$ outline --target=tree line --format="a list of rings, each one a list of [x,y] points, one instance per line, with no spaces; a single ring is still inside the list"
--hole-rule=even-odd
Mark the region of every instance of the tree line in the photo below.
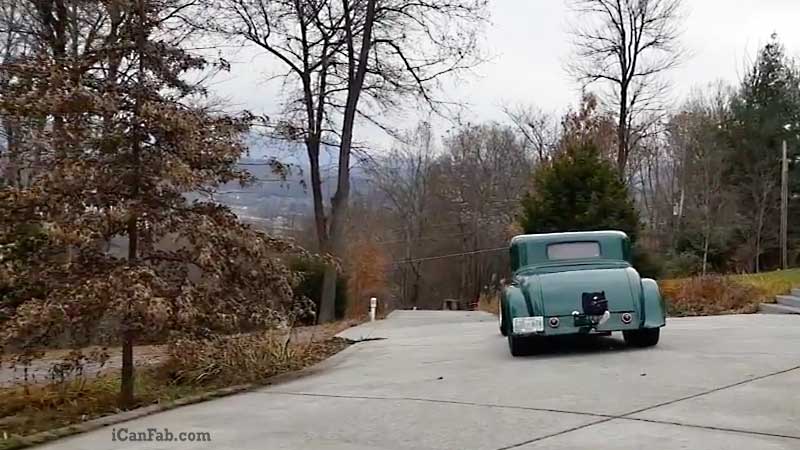
[[[634,262],[646,275],[665,278],[712,273],[749,273],[781,269],[781,189],[782,147],[787,149],[788,180],[786,264],[793,268],[799,257],[797,175],[800,84],[797,64],[774,34],[759,50],[736,85],[722,82],[696,87],[686,99],[672,108],[664,107],[630,122],[632,126],[621,131],[617,97],[590,83],[578,105],[560,118],[529,105],[508,106],[506,123],[466,124],[443,136],[438,150],[431,151],[430,128],[425,125],[385,158],[376,159],[372,169],[374,183],[386,199],[372,199],[388,212],[390,227],[381,226],[392,244],[383,247],[392,260],[402,262],[391,267],[394,294],[404,306],[418,305],[420,291],[431,295],[425,306],[437,306],[442,298],[475,299],[508,275],[504,251],[480,253],[503,245],[514,233],[617,228],[628,232],[635,239]],[[627,144],[620,146],[620,132],[628,134]]]
[[[344,282],[355,306],[376,293],[395,307],[438,307],[444,298],[472,299],[498,288],[509,274],[505,245],[514,233],[621,227],[636,238],[636,265],[657,277],[779,268],[781,147],[787,143],[791,192],[797,192],[798,69],[776,37],[761,49],[738,84],[701,87],[678,107],[671,107],[666,73],[686,58],[680,46],[681,1],[673,0],[574,0],[573,53],[567,68],[584,93],[561,117],[522,102],[506,106],[506,121],[475,123],[454,120],[451,130],[438,130],[429,119],[406,131],[394,124],[399,113],[423,110],[432,117],[458,117],[464,106],[442,96],[441,83],[482,63],[486,57],[479,44],[488,20],[486,0],[113,0],[100,2],[65,0],[24,0],[0,4],[0,208],[0,340],[12,352],[37,351],[57,341],[79,345],[103,339],[121,343],[123,356],[122,404],[129,404],[133,394],[133,347],[158,335],[230,333],[288,323],[315,308],[317,322],[333,320]],[[246,226],[213,196],[222,184],[254,182],[238,163],[254,133],[301,145],[308,162],[308,192],[312,202],[307,229],[298,230],[298,245]],[[270,118],[232,109],[216,99],[208,81],[232,65],[212,51],[222,40],[261,50],[283,83],[279,114]],[[390,152],[375,152],[360,132],[367,126],[380,128],[395,139]],[[797,199],[789,195],[789,258],[792,265],[798,257]],[[337,169],[333,180],[324,180],[319,152],[335,148]],[[350,171],[357,167],[369,176],[367,187],[353,190]],[[271,158],[270,166],[279,178],[290,168]],[[315,276],[296,264],[297,258],[313,261]],[[324,198],[322,185],[335,185],[332,199]]]

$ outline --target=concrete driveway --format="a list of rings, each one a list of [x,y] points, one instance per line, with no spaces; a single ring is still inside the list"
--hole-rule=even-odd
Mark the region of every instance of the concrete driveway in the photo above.
[[[52,443],[41,449],[111,450],[118,449],[162,449],[267,450],[290,449],[426,450],[643,449],[800,449],[800,317],[757,315],[670,320],[658,348],[627,350],[618,336],[589,343],[560,344],[548,354],[512,359],[491,315],[474,312],[397,312],[384,321],[347,330],[346,336],[353,338],[386,338],[359,343],[331,359],[322,373],[281,385],[178,409],[116,426],[131,431],[168,428],[172,432],[209,431],[212,442],[113,442],[110,428]]]

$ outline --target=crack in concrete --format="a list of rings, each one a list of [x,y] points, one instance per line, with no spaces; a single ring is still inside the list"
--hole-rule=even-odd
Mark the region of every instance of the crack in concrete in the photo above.
[[[509,450],[517,448],[550,438],[562,435],[586,428],[611,421],[614,418],[607,418],[600,420],[596,421],[586,424],[574,427],[554,433],[547,435],[537,437],[520,443],[514,444],[496,449],[497,450]]]
[[[800,440],[800,436],[785,435],[748,430],[744,430],[710,426],[689,424],[651,419],[636,418],[630,416],[662,407],[697,398],[757,381],[791,372],[800,369],[800,366],[795,366],[790,368],[750,378],[734,383],[676,399],[636,410],[619,416],[604,416],[606,419],[592,423],[537,438],[509,446],[499,448],[495,450],[509,450],[554,437],[607,422],[617,419],[687,427],[717,431],[733,432],[744,434],[774,437],[796,440]]]
[[[334,398],[347,399],[398,401],[408,401],[469,406],[567,414],[599,418],[595,421],[507,446],[498,448],[495,450],[510,450],[554,437],[559,436],[614,420],[624,420],[709,430],[788,439],[800,440],[800,436],[787,435],[749,430],[712,426],[700,425],[663,420],[629,417],[633,415],[708,395],[757,381],[795,371],[800,369],[800,365],[790,368],[750,378],[744,380],[691,395],[645,407],[624,414],[616,415],[549,408],[519,406],[448,400],[429,399],[423,398],[325,394],[296,392],[274,391],[258,391],[263,394]]]
[[[611,416],[600,414],[576,411],[562,410],[549,408],[531,407],[508,405],[480,403],[451,400],[434,399],[410,397],[397,397],[373,396],[325,394],[277,391],[259,391],[260,394],[301,396],[331,398],[366,400],[408,401],[441,404],[446,404],[492,408],[521,410],[579,415],[583,416],[615,418],[617,416]]]
[[[629,416],[661,407],[704,396],[721,391],[740,386],[764,379],[788,373],[800,369],[800,365],[759,376],[753,377],[734,383],[695,394],[683,397],[673,400],[661,403],[624,414],[623,416]]]

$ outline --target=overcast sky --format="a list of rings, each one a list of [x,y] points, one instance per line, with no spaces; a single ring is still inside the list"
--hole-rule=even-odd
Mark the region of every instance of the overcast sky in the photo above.
[[[490,0],[492,21],[486,32],[485,49],[493,56],[492,60],[476,70],[476,74],[465,82],[447,84],[446,96],[469,104],[468,117],[471,121],[504,120],[501,106],[511,103],[534,104],[547,111],[562,112],[578,100],[578,87],[563,70],[564,63],[570,52],[570,44],[566,31],[571,17],[564,0]],[[672,72],[674,103],[679,103],[693,87],[700,87],[720,79],[734,82],[739,79],[747,60],[752,58],[759,47],[766,43],[773,32],[777,33],[791,56],[800,55],[800,0],[684,0],[685,10],[683,42],[691,54],[682,66]],[[267,77],[276,73],[271,60],[255,52],[243,51],[233,56],[234,62],[231,73],[216,83],[215,90],[238,106],[268,115],[276,113],[280,81],[266,82]],[[365,131],[371,141],[385,147],[389,141],[373,131]],[[413,117],[406,117],[409,127],[417,120]]]

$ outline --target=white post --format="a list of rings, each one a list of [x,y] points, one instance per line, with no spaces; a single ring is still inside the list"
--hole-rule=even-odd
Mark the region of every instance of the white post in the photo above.
[[[371,322],[375,321],[377,304],[377,298],[375,297],[371,297],[370,300],[369,320]]]

